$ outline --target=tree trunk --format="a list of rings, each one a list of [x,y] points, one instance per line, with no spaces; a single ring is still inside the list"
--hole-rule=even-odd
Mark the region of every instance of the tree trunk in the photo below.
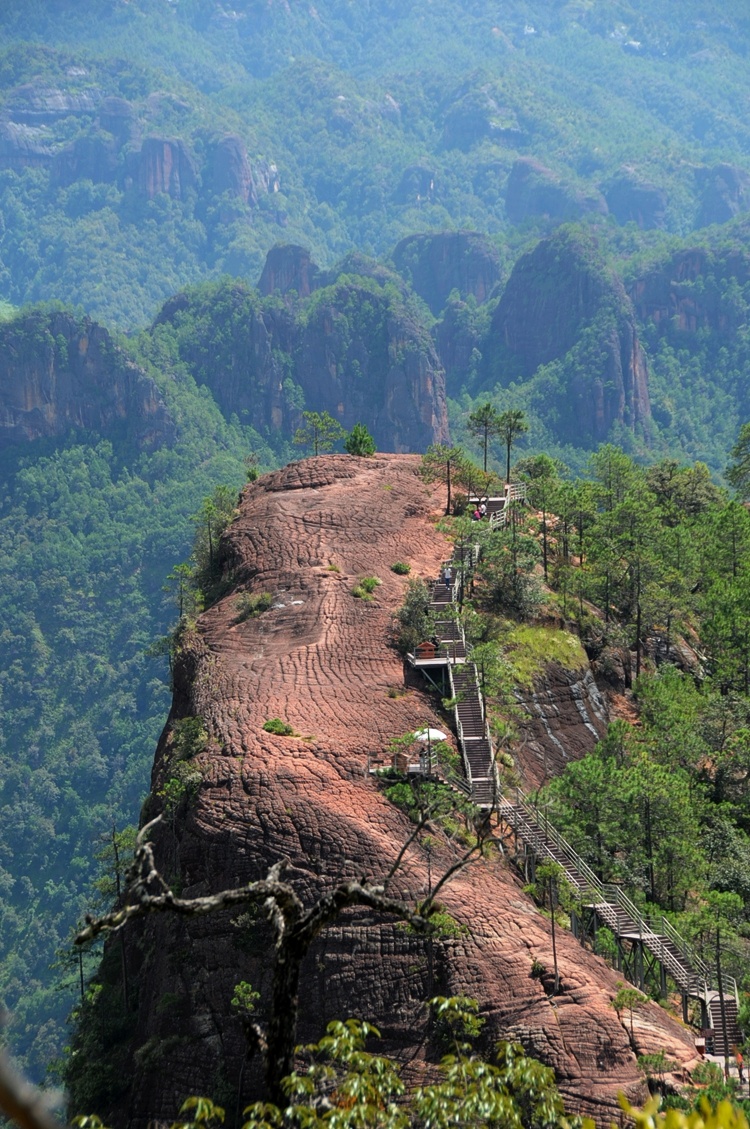
[[[542,515],[542,529],[543,551],[543,572],[545,584],[548,582],[548,548],[547,533],[546,512],[543,508]]]
[[[446,465],[447,469],[447,497],[446,516],[450,515],[452,498],[451,493],[451,461],[449,458]]]

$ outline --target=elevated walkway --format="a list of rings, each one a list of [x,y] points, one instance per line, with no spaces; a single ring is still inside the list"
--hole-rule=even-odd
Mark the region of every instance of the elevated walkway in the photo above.
[[[721,1056],[732,1054],[732,1047],[742,1041],[737,1022],[739,1001],[737,985],[733,978],[722,974],[720,983],[716,968],[702,959],[662,914],[644,916],[618,885],[603,883],[593,871],[521,790],[517,788],[513,795],[500,797],[495,805],[499,818],[510,830],[532,864],[549,861],[557,863],[580,903],[581,913],[572,915],[572,929],[583,943],[589,937],[596,952],[597,925],[607,927],[614,937],[617,948],[618,965],[624,976],[644,992],[647,971],[658,969],[662,994],[667,995],[667,977],[674,983],[683,1000],[683,1019],[688,1020],[687,1002],[691,998],[700,1001],[702,1025],[709,1035],[712,1053]]]
[[[435,617],[433,638],[422,643],[407,658],[413,667],[422,670],[430,679],[439,670],[450,690],[449,697],[454,700],[454,725],[462,758],[463,780],[451,780],[466,793],[478,807],[487,810],[492,809],[497,793],[497,780],[493,746],[476,667],[467,654],[466,642],[462,626],[456,613],[462,601],[464,589],[479,560],[480,550],[479,545],[461,544],[454,551],[454,556],[442,566],[439,579],[430,582],[430,609]],[[487,517],[492,528],[502,528],[505,524],[513,502],[526,500],[526,487],[522,484],[507,484],[502,496],[490,498],[468,497],[469,506],[485,503]]]
[[[709,1041],[708,1049],[714,1056],[729,1057],[741,1038],[738,1023],[739,998],[736,981],[702,959],[662,914],[642,914],[619,885],[604,883],[520,789],[501,797],[493,747],[477,669],[467,654],[465,635],[457,613],[465,585],[479,560],[479,547],[462,545],[441,570],[440,579],[430,583],[430,608],[434,615],[434,636],[406,657],[414,668],[422,669],[429,678],[438,670],[453,702],[454,725],[461,754],[463,775],[450,774],[449,783],[470,797],[479,809],[495,812],[514,839],[526,873],[540,862],[556,862],[575,895],[578,909],[571,914],[571,928],[583,945],[589,940],[597,951],[597,931],[603,926],[610,931],[616,946],[616,965],[625,978],[645,992],[647,974],[658,972],[661,994],[666,996],[670,980],[682,997],[683,1019],[688,1022],[688,1000],[700,1002],[701,1025]],[[502,497],[485,499],[469,498],[470,506],[484,500],[492,527],[504,528],[513,502],[526,500],[526,487],[509,483]]]

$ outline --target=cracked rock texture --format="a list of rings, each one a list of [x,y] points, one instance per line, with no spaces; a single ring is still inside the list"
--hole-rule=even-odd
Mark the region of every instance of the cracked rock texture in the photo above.
[[[177,763],[176,721],[199,714],[210,736],[209,746],[186,764],[192,781],[183,798],[155,831],[158,862],[188,897],[260,877],[280,858],[290,859],[289,878],[306,902],[344,876],[384,876],[411,830],[405,815],[387,801],[368,771],[368,757],[382,757],[388,739],[427,723],[445,727],[426,692],[404,688],[403,663],[389,644],[391,613],[401,602],[408,582],[389,571],[393,561],[409,560],[413,576],[434,576],[450,548],[433,524],[442,500],[420,481],[416,456],[379,455],[367,460],[335,455],[295,463],[244,488],[238,518],[222,540],[221,554],[231,590],[202,616],[177,657],[173,708],[158,747],[146,819],[164,807],[163,790]],[[557,940],[562,989],[553,1004],[531,970],[534,959],[552,969],[550,927],[501,858],[496,857],[459,874],[445,890],[444,906],[464,928],[455,936],[428,942],[367,911],[350,912],[324,934],[307,958],[302,981],[300,1042],[318,1038],[331,1017],[365,1016],[381,1027],[384,1051],[401,1057],[413,1079],[423,1077],[441,1052],[427,1041],[423,1001],[432,994],[467,993],[480,1001],[488,1039],[513,1038],[555,1068],[569,1111],[594,1115],[603,1124],[615,1117],[618,1090],[637,1100],[645,1094],[628,1033],[611,1007],[617,977],[561,929]],[[129,1087],[112,1121],[137,1126],[174,1117],[185,1094],[211,1094],[233,1114],[260,1094],[257,1065],[243,1065],[243,1037],[230,1005],[234,984],[246,979],[268,999],[269,928],[256,912],[217,919],[175,920],[153,917],[126,936],[128,969],[138,988],[137,1038],[123,1073]],[[682,1064],[694,1058],[691,1038],[657,1006],[650,1004],[637,1014],[635,1042],[640,1051],[663,1049]],[[417,845],[407,850],[396,888],[406,897],[423,898],[429,880],[425,853]],[[260,615],[237,623],[237,598],[243,592],[272,594],[274,607]],[[365,574],[382,579],[371,601],[353,598],[351,588]],[[454,857],[439,835],[431,859],[432,881]],[[261,728],[273,716],[294,726],[294,737],[274,736]]]

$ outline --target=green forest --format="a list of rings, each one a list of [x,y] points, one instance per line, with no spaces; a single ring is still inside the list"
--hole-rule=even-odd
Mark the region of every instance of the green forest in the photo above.
[[[505,205],[506,179],[518,158],[540,161],[556,178],[565,218],[595,221],[617,240],[621,224],[638,217],[614,203],[604,216],[599,203],[620,181],[657,195],[658,227],[677,235],[730,217],[702,203],[717,164],[742,165],[747,149],[747,18],[708,0],[690,0],[676,17],[670,4],[519,2],[503,6],[447,0],[380,4],[328,0],[309,10],[301,5],[237,3],[230,18],[213,0],[168,4],[158,0],[92,0],[69,8],[41,0],[32,5],[8,2],[0,15],[0,113],[9,123],[0,168],[0,296],[16,304],[65,296],[109,324],[131,329],[148,321],[165,298],[185,284],[226,272],[257,282],[267,249],[278,239],[303,244],[327,267],[353,248],[382,257],[411,232],[469,228],[491,233],[506,260],[555,221],[540,212],[511,223]],[[192,171],[168,191],[152,195],[132,165],[143,137],[180,138]],[[213,148],[226,133],[240,137],[246,148],[257,189],[247,201],[214,175]],[[125,100],[127,117],[100,115],[103,99]],[[63,93],[44,111],[44,91]],[[744,207],[742,190],[729,208]]]
[[[65,1041],[64,1024],[77,984],[78,964],[68,965],[71,933],[94,897],[93,882],[107,877],[107,867],[98,858],[113,833],[137,822],[140,803],[147,789],[154,747],[170,706],[167,660],[149,652],[177,619],[178,590],[167,578],[174,566],[189,556],[202,499],[222,483],[236,492],[246,477],[245,459],[253,449],[270,456],[248,429],[226,423],[211,400],[186,376],[178,383],[165,376],[162,389],[179,425],[179,443],[146,454],[123,442],[78,434],[67,442],[4,451],[0,511],[2,634],[3,647],[0,752],[0,820],[1,930],[0,993],[13,1018],[7,1035],[35,1077],[41,1077]]]
[[[641,3],[630,0],[431,0],[320,0],[316,5],[238,0],[228,9],[213,0],[5,0],[0,9],[0,348],[10,357],[17,343],[63,308],[107,327],[120,354],[154,380],[175,428],[175,441],[147,449],[116,428],[101,433],[72,426],[56,438],[10,439],[0,449],[0,1000],[12,1017],[2,1036],[34,1080],[58,1078],[70,1012],[100,953],[73,954],[70,939],[85,911],[112,896],[113,844],[128,843],[148,786],[153,750],[170,708],[169,638],[181,613],[185,577],[206,569],[201,535],[218,502],[226,520],[245,480],[308,452],[294,437],[346,391],[358,426],[378,434],[380,396],[397,365],[443,380],[452,444],[504,474],[506,446],[471,423],[484,408],[520,414],[528,427],[514,438],[513,475],[528,482],[531,507],[518,511],[510,532],[487,537],[471,633],[492,674],[495,721],[511,787],[518,726],[511,689],[553,644],[539,626],[545,617],[578,638],[599,676],[626,679],[638,725],[615,720],[605,742],[546,786],[541,799],[578,852],[607,880],[623,882],[642,905],[656,906],[704,951],[719,921],[732,974],[744,981],[750,933],[750,568],[750,525],[737,441],[750,417],[750,134],[748,125],[750,16],[711,0]],[[309,251],[311,285],[257,289],[269,250]],[[597,396],[607,405],[600,435],[578,410]],[[649,406],[639,414],[631,383],[644,372]],[[477,232],[454,252],[440,238]],[[401,241],[415,234],[436,240],[405,249]],[[423,453],[404,429],[398,447]],[[315,383],[327,364],[333,391]]]

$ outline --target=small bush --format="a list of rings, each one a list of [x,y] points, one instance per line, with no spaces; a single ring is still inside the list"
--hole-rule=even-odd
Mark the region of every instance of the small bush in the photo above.
[[[190,760],[205,749],[208,743],[208,734],[201,719],[197,717],[186,717],[175,721],[172,730],[172,747],[177,760]]]
[[[352,589],[352,594],[355,598],[366,599],[370,599],[375,590],[381,583],[378,577],[371,576],[360,577],[357,583]]]
[[[238,624],[250,618],[256,617],[270,609],[273,603],[273,597],[271,593],[265,592],[253,595],[249,593],[242,594],[237,600],[235,605],[237,613],[234,622]]]
[[[398,575],[408,575],[411,570],[411,565],[403,561],[398,561],[391,565],[391,571]]]
[[[170,771],[170,776],[158,794],[163,801],[164,813],[171,818],[185,799],[189,803],[198,792],[203,778],[199,770],[182,761],[175,764]]]
[[[433,631],[433,618],[429,610],[431,594],[427,585],[422,579],[409,579],[403,605],[396,614],[395,631],[398,649],[404,654],[414,650],[417,645],[430,637]]]
[[[278,735],[285,736],[290,736],[294,734],[294,730],[292,726],[278,718],[273,718],[265,721],[263,725],[263,729],[268,732]]]

